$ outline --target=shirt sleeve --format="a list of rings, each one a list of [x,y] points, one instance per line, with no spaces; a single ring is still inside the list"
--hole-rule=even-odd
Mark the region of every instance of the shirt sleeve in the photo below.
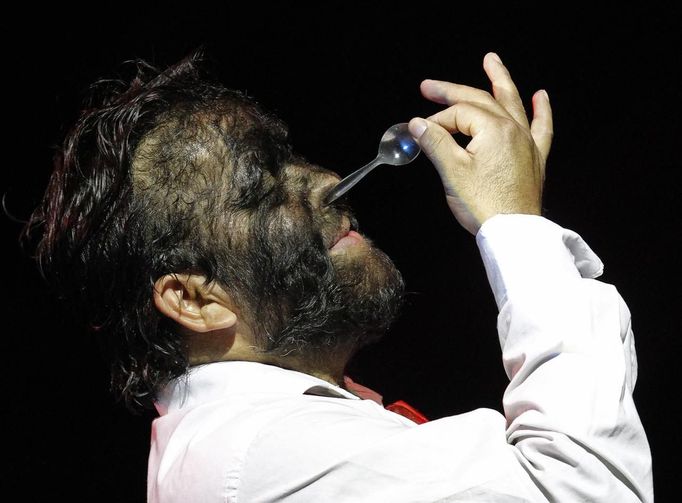
[[[603,264],[579,235],[539,216],[521,215],[497,215],[483,224],[476,238],[499,310],[498,327],[504,367],[510,380],[503,399],[507,427],[506,436],[519,462],[550,501],[653,501],[650,448],[632,398],[637,374],[637,366],[630,312],[614,286],[595,280],[603,271]]]

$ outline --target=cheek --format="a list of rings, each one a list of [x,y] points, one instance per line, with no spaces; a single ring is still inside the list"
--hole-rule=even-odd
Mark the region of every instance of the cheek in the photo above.
[[[308,226],[304,215],[297,211],[285,208],[280,211],[275,220],[274,225],[274,231],[286,235],[293,235],[300,229]]]
[[[246,212],[235,212],[237,211],[224,214],[218,225],[214,235],[216,239],[221,242],[221,248],[230,256],[241,256],[248,251],[253,238],[253,224],[252,217]]]
[[[287,247],[294,247],[308,246],[320,240],[318,231],[311,216],[304,208],[298,207],[281,207],[272,214],[268,228],[269,239],[274,242],[278,242]]]

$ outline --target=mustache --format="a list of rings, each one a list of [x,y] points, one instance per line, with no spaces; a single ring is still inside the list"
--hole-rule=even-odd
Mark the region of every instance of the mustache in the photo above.
[[[328,212],[326,220],[330,221],[323,227],[322,231],[325,243],[329,245],[329,240],[337,236],[339,232],[344,226],[346,221],[349,223],[348,231],[352,230],[360,233],[360,224],[355,213],[349,203],[346,194],[336,200],[325,207]]]
[[[340,215],[339,219],[347,218],[351,224],[351,230],[356,231],[360,231],[360,225],[351,206],[348,197],[348,193],[343,195],[330,204],[323,206],[323,211],[327,210]],[[328,192],[334,191],[334,186],[331,186]]]

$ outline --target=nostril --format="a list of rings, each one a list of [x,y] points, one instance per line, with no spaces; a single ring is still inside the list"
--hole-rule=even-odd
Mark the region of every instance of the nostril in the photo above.
[[[325,205],[326,208],[339,212],[343,214],[352,214],[352,209],[348,201],[348,199],[345,195],[336,199],[330,203]]]

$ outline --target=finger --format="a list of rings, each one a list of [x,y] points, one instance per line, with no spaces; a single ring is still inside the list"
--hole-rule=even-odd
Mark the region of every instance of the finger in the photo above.
[[[468,106],[476,108],[489,114],[491,118],[494,117],[503,117],[509,120],[514,120],[503,108],[498,105],[493,105],[489,103],[485,103],[469,101],[462,101],[451,106],[457,106],[461,109],[465,108]],[[427,117],[428,120],[432,120],[439,123],[447,117],[450,117],[451,113],[447,113],[450,107]],[[447,128],[443,123],[442,126]]]
[[[469,86],[443,81],[426,79],[421,83],[420,88],[423,96],[431,101],[441,104],[452,105],[463,101],[482,104],[482,106],[499,108],[500,113],[507,113],[504,109],[489,92]]]
[[[437,123],[420,118],[413,118],[408,125],[409,131],[418,141],[422,150],[432,162],[437,169],[444,182],[449,179],[448,171],[453,165],[452,161],[459,162],[470,160],[470,155],[458,144],[449,132]]]
[[[483,63],[484,69],[491,82],[493,91],[493,96],[517,122],[528,127],[528,119],[521,99],[518,90],[509,73],[497,54],[493,52],[490,52],[485,55]]]
[[[471,103],[458,103],[429,117],[428,120],[437,124],[450,133],[454,134],[459,132],[472,137],[481,132],[490,121],[500,117],[496,114],[496,110],[489,110],[484,108],[477,104]]]
[[[548,95],[543,89],[535,93],[532,98],[533,108],[533,118],[530,127],[531,134],[542,156],[544,161],[548,158],[553,136],[553,122],[551,106]]]

